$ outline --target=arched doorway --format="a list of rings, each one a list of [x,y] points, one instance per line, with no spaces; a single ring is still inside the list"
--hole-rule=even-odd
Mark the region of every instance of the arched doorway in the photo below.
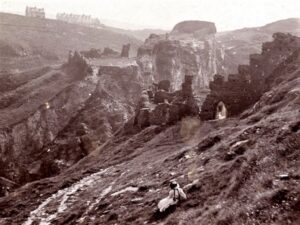
[[[226,119],[228,114],[227,109],[225,105],[221,100],[217,105],[216,110],[215,119],[222,120],[222,119]]]

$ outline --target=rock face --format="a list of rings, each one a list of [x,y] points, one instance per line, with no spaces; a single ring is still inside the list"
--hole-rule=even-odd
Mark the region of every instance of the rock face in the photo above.
[[[6,91],[1,92],[0,99],[0,108],[1,112],[0,123],[0,177],[10,182],[2,182],[0,188],[12,190],[11,184],[16,187],[28,182],[57,174],[75,163],[109,139],[134,113],[134,105],[137,99],[137,94],[142,92],[136,65],[130,65],[122,67],[110,66],[99,67],[102,75],[98,75],[98,67],[91,65],[79,54],[75,53],[70,54],[68,62],[61,67],[43,70],[36,76],[23,75],[33,80],[28,80],[17,87],[12,87]]]
[[[56,158],[51,160],[53,155],[50,148],[43,148],[51,143],[78,112],[83,109],[85,103],[96,88],[97,82],[97,78],[93,78],[91,75],[75,73],[75,66],[70,62],[61,69],[63,70],[51,71],[9,92],[4,93],[0,96],[2,101],[5,97],[11,96],[10,105],[2,105],[1,114],[0,131],[1,161],[0,159],[1,170],[0,175],[14,182],[19,185],[54,173],[58,167],[59,162],[54,160],[60,158],[65,152],[57,152]],[[73,160],[80,159],[82,152],[74,150]],[[87,67],[79,63],[76,72],[84,71],[87,72]],[[16,98],[17,102],[12,101],[12,98]],[[73,59],[77,62],[76,55]]]
[[[186,116],[198,116],[199,110],[195,99],[193,93],[192,86],[192,82],[193,76],[185,75],[185,81],[182,85],[181,89],[175,92],[169,92],[169,88],[170,82],[164,80],[153,86],[151,90],[144,91],[137,106],[133,126],[137,126],[139,129],[143,129],[148,126],[153,125],[162,125],[173,124],[180,120]]]
[[[288,64],[288,62],[295,58],[300,46],[300,38],[289,34],[275,33],[273,36],[274,40],[271,42],[267,42],[262,45],[262,54],[254,54],[250,55],[250,65],[240,65],[238,69],[239,73],[229,75],[227,81],[221,75],[216,75],[210,85],[211,92],[203,103],[200,115],[203,120],[213,119],[216,118],[217,105],[222,101],[225,105],[228,112],[228,116],[234,116],[239,114],[251,105],[258,101],[262,94],[269,90],[271,80],[275,80],[279,69]],[[291,71],[297,67],[288,67]]]
[[[142,74],[149,86],[153,82],[158,82],[162,80],[169,80],[171,83],[171,90],[178,90],[184,80],[185,74],[190,74],[194,76],[193,86],[196,93],[203,91],[203,89],[208,88],[209,81],[211,81],[215,73],[223,71],[222,66],[222,53],[218,46],[214,35],[216,31],[213,23],[198,21],[188,21],[176,25],[171,33],[167,35],[152,35],[145,41],[144,45],[139,48],[137,58],[137,62],[141,68]]]

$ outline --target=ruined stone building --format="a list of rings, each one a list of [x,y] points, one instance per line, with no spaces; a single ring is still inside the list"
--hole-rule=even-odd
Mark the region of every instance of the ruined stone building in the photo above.
[[[78,24],[88,26],[97,26],[101,25],[101,24],[98,18],[92,18],[91,15],[82,15],[62,13],[58,13],[56,16],[56,19],[62,21],[70,23]]]
[[[175,92],[170,91],[171,87],[171,82],[168,80],[163,80],[158,83],[154,83],[148,90],[144,90],[140,99],[137,105],[133,125],[134,126],[142,129],[151,125],[167,125],[174,124],[179,121],[184,117],[189,116],[197,116],[199,113],[199,109],[196,101],[194,97],[192,86],[193,80],[193,76],[185,75],[185,79],[181,86],[181,89],[174,91]],[[129,124],[133,121],[129,121],[126,127],[129,127]]]
[[[210,82],[210,92],[207,96],[202,106],[200,116],[202,120],[221,119],[238,115],[259,100],[263,93],[267,92],[270,88],[270,82],[276,79],[281,67],[286,67],[288,62],[300,49],[300,38],[290,34],[278,33],[273,34],[273,41],[264,43],[263,42],[261,54],[250,54],[250,65],[239,65],[237,74],[229,74],[227,81],[222,75],[215,75],[214,80]],[[295,68],[290,68],[288,69],[292,70]]]
[[[30,7],[26,6],[28,7],[26,7],[25,16],[30,17],[41,18],[45,18],[45,13],[44,8]]]

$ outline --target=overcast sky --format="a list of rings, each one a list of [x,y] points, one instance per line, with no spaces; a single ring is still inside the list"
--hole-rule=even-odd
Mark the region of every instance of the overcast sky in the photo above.
[[[184,20],[203,20],[215,22],[218,30],[229,30],[246,27],[260,26],[278,20],[293,17],[300,17],[300,0],[0,0],[0,11],[5,12],[11,12],[20,14],[24,14],[26,5],[31,6],[44,7],[48,18],[54,18],[57,12],[63,12],[79,14],[89,14],[98,18],[109,25],[113,25],[121,27],[134,29],[139,28],[154,28],[171,29],[177,23]]]

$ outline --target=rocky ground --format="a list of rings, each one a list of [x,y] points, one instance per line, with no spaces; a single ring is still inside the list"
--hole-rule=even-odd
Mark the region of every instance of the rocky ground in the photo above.
[[[298,39],[289,35],[279,34],[277,41],[264,43],[262,56],[256,54],[252,56],[251,74],[241,70],[234,78],[246,77],[245,82],[259,81],[261,87],[256,99],[236,114],[227,114],[234,117],[221,120],[201,121],[194,110],[198,99],[193,95],[192,86],[198,95],[208,91],[207,86],[220,62],[227,64],[218,42],[213,23],[196,23],[201,27],[205,25],[204,30],[190,31],[189,22],[176,25],[170,35],[151,35],[140,49],[136,59],[116,57],[87,60],[77,53],[70,54],[67,64],[33,68],[29,71],[16,73],[7,71],[1,75],[0,110],[0,196],[6,196],[0,198],[0,225],[17,224],[177,224],[215,224],[219,225],[234,224],[274,224],[300,224],[300,173],[299,169],[300,131],[300,63]],[[166,213],[157,213],[157,202],[168,194],[168,182],[175,177],[187,194],[188,199]],[[231,89],[237,96],[241,86],[231,78],[229,83],[240,87]],[[215,96],[227,93],[226,87],[221,90],[214,88]],[[176,111],[180,112],[181,106],[191,113],[183,113],[176,117]],[[242,92],[248,99],[252,92],[246,89]],[[198,59],[210,56],[206,64]],[[196,76],[196,85],[192,85],[192,75]],[[216,108],[212,107],[211,112],[214,117]],[[248,79],[249,74],[259,80]],[[258,87],[254,82],[249,89]],[[273,44],[276,51],[269,50]],[[279,26],[272,24],[270,29]],[[235,97],[229,101],[237,102]]]
[[[1,216],[0,224],[168,224],[295,224],[299,224],[300,220],[300,177],[299,165],[300,135],[300,88],[300,72],[299,67],[296,71],[284,73],[271,90],[264,94],[257,104],[246,111],[239,117],[230,119],[202,122],[195,118],[186,118],[175,125],[167,127],[161,126],[151,126],[134,135],[126,135],[121,131],[91,154],[60,175],[28,184],[0,200]],[[187,193],[188,199],[177,206],[176,210],[168,215],[163,215],[156,212],[157,202],[168,194],[168,180],[176,178]]]
[[[31,181],[57,174],[73,164],[110,138],[124,123],[133,112],[135,103],[141,90],[142,84],[138,82],[137,71],[132,70],[132,61],[129,65],[120,58],[118,66],[107,66],[105,71],[99,76],[99,65],[93,63],[90,73],[81,68],[79,61],[69,64],[38,68],[26,72],[1,76],[2,80],[0,98],[0,139],[1,147],[0,153],[1,157],[0,164],[1,168],[0,179],[9,179],[0,184],[0,192],[1,196],[12,189]],[[116,67],[118,74],[114,74]],[[7,182],[9,186],[7,191]]]

